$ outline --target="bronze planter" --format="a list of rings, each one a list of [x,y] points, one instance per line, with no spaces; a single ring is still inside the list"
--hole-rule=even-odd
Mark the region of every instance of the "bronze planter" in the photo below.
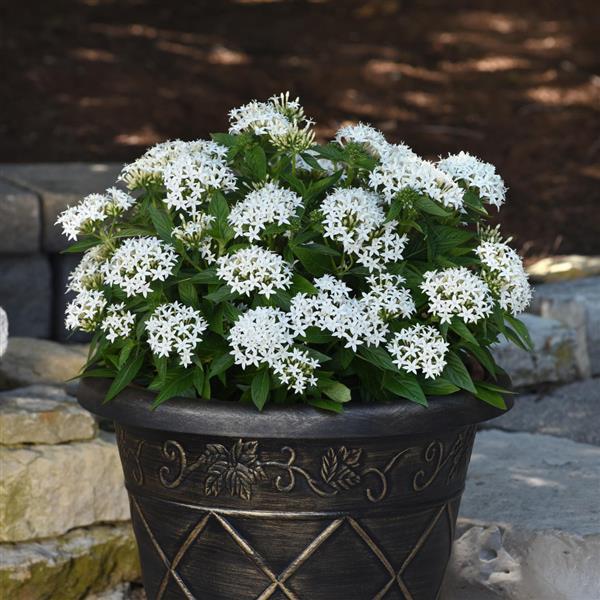
[[[107,381],[83,380],[78,399],[89,411],[114,420],[142,565],[144,586],[150,599],[248,600],[253,599],[341,600],[392,599],[431,600],[437,599],[451,549],[456,519],[477,424],[502,412],[466,395],[432,398],[428,409],[407,402],[349,405],[343,415],[326,414],[309,407],[270,407],[263,413],[238,403],[178,398],[150,412],[152,393],[130,388],[108,404],[101,404]]]

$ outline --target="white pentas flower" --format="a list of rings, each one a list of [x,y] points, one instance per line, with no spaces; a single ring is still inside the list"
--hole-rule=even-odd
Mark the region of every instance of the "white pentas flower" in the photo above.
[[[169,208],[185,212],[190,215],[194,215],[200,211],[201,206],[207,202],[209,192],[217,190],[226,191],[235,190],[237,186],[235,174],[228,166],[225,157],[226,149],[222,146],[213,142],[196,142],[193,149],[178,154],[176,158],[167,163],[162,173],[166,194],[164,202]]]
[[[220,257],[217,261],[217,275],[223,280],[237,293],[249,295],[254,291],[268,298],[278,290],[283,290],[290,286],[292,279],[292,272],[289,264],[279,255],[269,250],[254,245],[238,250],[233,254]]]
[[[72,270],[68,277],[67,291],[81,292],[86,289],[99,289],[103,284],[103,276],[101,270],[101,265],[105,259],[107,254],[107,250],[103,245],[98,245],[91,248],[84,253],[80,261],[73,271]]]
[[[420,287],[428,298],[430,313],[440,318],[441,323],[450,323],[453,316],[459,317],[467,323],[475,323],[489,315],[493,309],[493,301],[489,288],[482,279],[464,267],[455,267],[439,271],[435,270],[426,272]]]
[[[363,344],[377,346],[384,341],[388,331],[388,326],[380,313],[379,305],[370,299],[365,297],[359,299],[350,297],[351,290],[345,283],[330,275],[325,275],[315,280],[314,284],[318,291],[316,295],[311,296],[301,293],[294,296],[291,301],[290,312],[291,323],[295,334],[301,336],[305,335],[307,327],[317,327],[346,342],[345,346],[356,351],[357,347]]]
[[[363,146],[366,151],[375,158],[379,158],[390,146],[382,132],[369,125],[360,122],[356,124],[344,126],[339,129],[335,135],[335,139],[340,145],[344,146],[349,143],[355,143]]]
[[[418,324],[403,329],[394,334],[386,346],[396,366],[400,369],[415,374],[420,371],[427,378],[435,378],[442,374],[446,363],[445,358],[449,345],[435,327],[427,325]]]
[[[202,213],[198,213],[192,218],[187,220],[182,217],[181,224],[173,228],[172,233],[173,238],[180,240],[187,249],[198,249],[202,246],[205,239],[209,233],[211,227],[215,220],[214,216]]]
[[[528,277],[520,257],[512,248],[505,243],[501,242],[482,241],[475,251],[483,264],[482,275],[493,295],[497,298],[502,308],[515,315],[524,311],[530,303],[532,295],[531,287],[528,281]]]
[[[90,332],[94,331],[98,325],[101,314],[108,302],[100,290],[82,290],[77,295],[74,300],[69,303],[65,311],[65,325],[67,329],[72,330],[81,329],[79,330]]]
[[[481,161],[476,157],[466,152],[461,151],[457,154],[452,154],[437,163],[437,167],[455,180],[463,182],[469,187],[473,187],[477,189],[482,200],[499,208],[505,201],[507,189],[502,178],[496,171],[496,169],[492,164]]]
[[[395,230],[398,224],[395,220],[385,221],[385,212],[381,204],[381,199],[376,193],[360,188],[339,188],[330,193],[322,202],[321,211],[323,215],[324,237],[337,241],[342,245],[345,252],[356,256],[358,261],[371,270],[379,269],[389,262],[395,262],[402,259],[402,254],[408,239],[405,235],[399,235]]]
[[[106,334],[107,339],[112,342],[119,338],[126,339],[130,334],[135,323],[135,316],[131,311],[127,310],[124,303],[117,304],[108,306],[100,327]]]
[[[159,357],[168,357],[172,352],[178,355],[181,366],[186,367],[192,363],[192,355],[197,345],[202,339],[202,335],[208,326],[206,321],[200,312],[179,302],[174,302],[160,305],[152,314],[145,324],[145,329],[148,335],[148,343],[153,353]]]
[[[145,297],[151,290],[151,283],[157,281],[164,281],[173,271],[178,259],[173,248],[155,237],[126,238],[109,260],[101,265],[101,270],[106,285],[115,285],[121,288],[129,297],[141,294]]]
[[[289,223],[296,213],[298,208],[302,205],[302,198],[294,192],[284,188],[273,182],[269,182],[260,188],[252,191],[236,204],[232,208],[227,220],[233,228],[236,236],[244,237],[251,241],[258,240],[261,232],[270,224],[284,225]]]
[[[367,278],[367,282],[370,286],[368,292],[363,295],[361,300],[371,306],[376,311],[386,320],[393,318],[401,317],[407,319],[414,313],[416,309],[414,300],[412,298],[408,289],[401,285],[406,282],[402,276],[385,273],[378,274]]]
[[[136,200],[127,193],[113,187],[108,189],[104,194],[91,194],[85,197],[79,204],[69,207],[59,215],[56,224],[60,224],[63,229],[63,234],[72,240],[76,240],[79,234],[89,234],[94,232],[95,227],[109,217],[116,217],[132,207]]]
[[[461,210],[463,206],[463,199],[464,191],[450,176],[430,162],[420,158],[405,145],[390,145],[382,154],[379,165],[370,173],[369,182],[372,188],[380,191],[387,202],[391,202],[395,195],[407,188],[429,196],[446,207],[455,210]]]
[[[312,121],[306,117],[298,98],[291,100],[288,93],[272,97],[266,102],[259,102],[255,100],[238,108],[232,109],[229,114],[230,120],[230,133],[235,134],[246,132],[251,132],[257,135],[266,135],[273,144],[280,150],[291,150],[299,152],[308,148],[314,143],[314,133],[311,129]]]
[[[259,367],[264,364],[270,367],[284,385],[300,394],[308,387],[316,384],[315,370],[319,365],[318,361],[310,357],[307,351],[293,346],[294,338],[289,315],[280,309],[271,307],[258,307],[247,311],[240,316],[231,329],[228,336],[235,363],[244,369],[249,366]]]

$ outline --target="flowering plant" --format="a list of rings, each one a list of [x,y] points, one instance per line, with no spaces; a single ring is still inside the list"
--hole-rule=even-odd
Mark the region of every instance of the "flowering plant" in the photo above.
[[[111,377],[108,400],[133,381],[157,392],[155,406],[176,395],[251,401],[261,410],[267,401],[278,403],[301,401],[338,412],[346,401],[403,398],[426,405],[428,395],[448,395],[462,389],[493,405],[503,406],[502,389],[494,382],[499,372],[489,349],[501,334],[526,348],[530,343],[527,330],[515,316],[528,305],[531,293],[521,261],[497,230],[484,226],[489,206],[501,207],[507,189],[493,167],[464,152],[433,162],[424,161],[404,144],[390,144],[380,132],[365,124],[342,127],[330,144],[316,145],[311,123],[299,103],[286,94],[231,110],[229,133],[214,134],[211,141],[172,141],[156,145],[121,171],[120,180],[130,192],[115,188],[86,197],[80,204],[68,208],[58,219],[69,239],[78,240],[67,251],[85,253],[69,280],[69,289],[78,294],[66,311],[67,328],[94,332],[84,376]]]

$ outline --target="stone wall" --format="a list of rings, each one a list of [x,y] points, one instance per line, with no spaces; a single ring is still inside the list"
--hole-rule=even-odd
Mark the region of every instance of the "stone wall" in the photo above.
[[[0,164],[0,305],[5,308],[11,322],[11,335],[61,340],[84,341],[86,336],[79,334],[69,337],[63,326],[63,312],[68,299],[65,295],[67,275],[77,262],[77,257],[59,254],[68,245],[68,241],[54,224],[59,213],[69,205],[76,203],[89,193],[101,192],[115,183],[121,164],[64,163],[60,164]]]

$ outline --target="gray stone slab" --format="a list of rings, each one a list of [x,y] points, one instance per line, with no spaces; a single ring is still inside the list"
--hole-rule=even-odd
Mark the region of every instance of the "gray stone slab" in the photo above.
[[[51,260],[52,264],[54,283],[53,318],[53,339],[62,342],[73,342],[82,343],[87,342],[91,339],[91,335],[87,333],[78,331],[74,332],[66,329],[64,323],[66,305],[77,295],[73,292],[66,292],[67,283],[69,274],[77,265],[81,259],[81,255],[77,254],[66,254],[62,255],[54,255]]]
[[[51,335],[52,289],[52,280],[50,262],[47,256],[38,254],[27,256],[0,256],[0,303],[7,312],[11,329],[11,335],[46,338]]]
[[[484,425],[487,428],[498,428],[504,430],[546,434],[570,439],[574,441],[600,446],[600,379],[589,379],[566,385],[540,393],[516,396],[514,408],[502,416]]]
[[[8,335],[9,331],[8,326],[8,318],[5,310],[0,306],[0,360],[5,352],[7,347],[8,341]]]
[[[0,164],[0,176],[6,180],[22,186],[35,192],[40,196],[42,207],[42,245],[45,252],[56,253],[68,246],[69,242],[55,225],[57,217],[67,206],[77,203],[86,195],[92,193],[99,193],[114,185],[123,165],[114,163],[38,163],[36,164]]]
[[[0,254],[29,254],[39,252],[41,244],[41,217],[40,202],[36,194],[27,190],[0,179]]]
[[[502,338],[500,343],[494,346],[492,352],[496,360],[509,374],[515,387],[525,387],[545,383],[567,382],[576,379],[582,375],[578,367],[577,357],[578,349],[577,345],[578,339],[575,331],[565,326],[556,320],[528,314],[523,314],[520,318],[528,328],[534,347],[532,352],[524,351],[509,340]]]
[[[0,393],[0,444],[6,445],[29,444],[54,444],[91,439],[96,435],[97,429],[95,420],[91,414],[80,406],[74,397],[67,395],[62,388],[51,386],[36,385]]]
[[[10,389],[38,384],[50,384],[64,386],[67,380],[76,376],[84,365],[87,358],[87,346],[76,344],[61,344],[53,341],[22,337],[10,337],[7,351],[0,363],[0,389]]]
[[[600,374],[600,277],[591,277],[582,279],[557,283],[550,283],[536,286],[531,308],[531,312],[547,317],[555,319],[575,330],[578,338],[578,353],[577,357],[580,370],[585,376]]]
[[[578,535],[600,534],[600,504],[598,500],[600,488],[600,448],[547,435],[524,433],[510,433],[495,430],[481,432],[477,435],[460,512],[462,517],[472,520],[502,523],[534,531],[555,529],[568,531]]]

